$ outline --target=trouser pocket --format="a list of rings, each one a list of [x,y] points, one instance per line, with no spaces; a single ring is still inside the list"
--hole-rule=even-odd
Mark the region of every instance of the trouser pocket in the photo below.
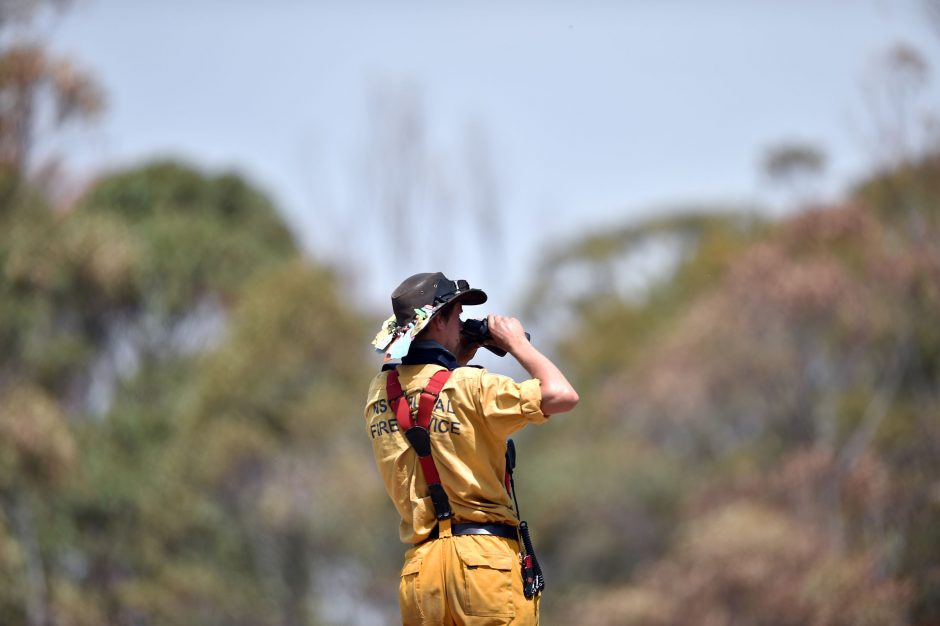
[[[456,548],[462,564],[462,588],[460,596],[463,604],[462,608],[464,613],[472,616],[513,617],[515,613],[512,593],[514,580],[512,571],[514,559],[519,558],[512,554],[481,550],[481,546],[471,542],[457,541]]]
[[[422,621],[420,605],[420,591],[419,576],[422,560],[420,557],[407,560],[402,567],[399,591],[399,599],[400,609],[404,626],[419,626]]]

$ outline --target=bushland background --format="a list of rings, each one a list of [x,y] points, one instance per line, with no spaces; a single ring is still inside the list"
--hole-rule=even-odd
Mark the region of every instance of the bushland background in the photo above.
[[[57,54],[29,25],[70,8],[66,2],[5,1],[0,10],[0,623],[48,626],[194,624],[393,625],[401,553],[393,511],[379,485],[359,411],[366,383],[379,364],[367,343],[387,313],[381,301],[403,270],[379,244],[356,247],[360,222],[377,223],[386,240],[404,242],[419,231],[430,204],[425,179],[433,160],[419,158],[421,108],[397,96],[384,100],[366,170],[375,210],[323,224],[326,251],[306,251],[271,197],[242,172],[221,172],[175,158],[123,164],[75,182],[67,150],[47,151],[48,138],[108,115],[107,88],[76,59]],[[515,306],[542,348],[556,357],[582,395],[577,411],[520,434],[518,488],[548,577],[543,623],[598,625],[938,625],[940,621],[940,156],[934,104],[921,98],[936,61],[925,51],[902,43],[885,50],[866,125],[872,166],[836,198],[819,199],[814,186],[826,167],[826,152],[809,142],[779,143],[756,160],[763,177],[779,191],[776,207],[695,206],[619,221],[545,242]],[[480,251],[479,285],[502,270],[482,262],[541,230],[498,228],[497,190],[482,151],[470,203],[439,214],[441,229],[459,232],[466,215],[487,227],[454,242]],[[376,300],[353,294],[364,273],[389,282]],[[924,2],[921,19],[940,30],[940,4]]]

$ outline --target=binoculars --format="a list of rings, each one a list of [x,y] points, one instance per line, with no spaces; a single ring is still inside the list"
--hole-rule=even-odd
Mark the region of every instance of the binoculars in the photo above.
[[[507,352],[498,347],[486,344],[492,339],[489,331],[487,319],[469,319],[462,322],[461,334],[468,340],[474,343],[478,343],[493,353],[500,357],[505,356]],[[530,333],[524,332],[526,339],[531,339]]]

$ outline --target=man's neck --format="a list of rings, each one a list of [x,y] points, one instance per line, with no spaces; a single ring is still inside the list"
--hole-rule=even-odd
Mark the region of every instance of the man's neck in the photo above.
[[[421,340],[413,342],[408,353],[401,361],[403,365],[426,364],[438,364],[450,370],[455,369],[458,365],[456,357],[442,345],[436,341],[432,340]]]

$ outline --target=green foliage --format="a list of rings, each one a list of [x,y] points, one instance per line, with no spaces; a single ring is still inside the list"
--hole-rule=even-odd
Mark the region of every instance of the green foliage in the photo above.
[[[544,437],[536,443],[520,443],[521,464],[516,481],[524,509],[522,513],[533,522],[538,548],[557,590],[571,589],[590,582],[605,584],[627,580],[637,568],[656,558],[666,547],[673,531],[681,497],[689,486],[682,467],[677,459],[624,434],[610,431],[602,439],[596,430],[578,433],[578,424],[573,424],[563,433]],[[561,418],[551,426],[564,428]]]
[[[297,254],[293,239],[266,197],[233,174],[209,177],[174,162],[161,162],[109,176],[96,183],[79,204],[79,212],[119,218],[128,228],[135,244],[141,251],[135,274],[135,288],[147,308],[163,314],[181,314],[209,292],[232,298],[242,284],[270,264],[285,260]]]
[[[201,623],[267,623],[289,619],[314,621],[310,591],[318,573],[310,566],[318,559],[342,559],[350,552],[384,560],[378,571],[395,574],[389,555],[374,550],[359,530],[350,529],[350,520],[370,518],[383,495],[374,476],[360,472],[372,463],[368,449],[360,445],[361,424],[347,403],[357,384],[366,379],[363,319],[340,300],[335,276],[297,260],[273,268],[246,285],[229,317],[225,342],[206,354],[148,363],[119,393],[107,422],[84,428],[87,443],[96,453],[85,458],[80,484],[71,492],[77,535],[97,570],[122,573],[94,580],[95,590],[151,623],[184,622],[196,616]]]
[[[368,334],[363,319],[340,298],[335,276],[297,262],[278,268],[250,286],[231,320],[228,340],[218,350],[199,361],[190,401],[182,408],[183,425],[169,457],[171,481],[209,496],[207,502],[238,538],[238,550],[247,550],[239,567],[248,572],[271,610],[306,611],[309,589],[316,573],[309,568],[315,559],[340,559],[349,552],[368,555],[367,529],[355,530],[350,520],[368,519],[383,496],[374,476],[360,471],[373,463],[368,450],[361,445],[361,424],[349,401],[358,383],[368,380],[363,339]],[[205,554],[207,567],[218,567],[218,553]]]
[[[940,221],[940,152],[926,155],[919,160],[906,162],[892,169],[878,173],[857,185],[853,195],[876,212],[884,222],[899,230],[899,236],[924,237],[931,233],[936,234]]]
[[[359,439],[361,424],[348,402],[367,377],[363,318],[340,299],[336,276],[299,259],[292,238],[267,199],[235,175],[209,177],[178,164],[162,163],[108,176],[95,184],[71,212],[54,213],[23,184],[11,190],[0,216],[0,346],[0,576],[12,582],[0,594],[0,613],[5,624],[36,620],[41,612],[56,624],[145,623],[315,623],[315,557],[341,558],[355,542],[367,544],[348,522],[370,515],[380,501],[377,481],[358,470],[372,461]],[[82,391],[94,384],[117,387],[100,419],[83,418]],[[371,550],[365,558],[390,559],[387,550]]]
[[[104,338],[107,317],[127,308],[135,298],[133,280],[138,251],[128,237],[128,230],[118,221],[102,217],[77,214],[57,216],[38,211],[12,220],[5,239],[8,243],[4,256],[4,277],[0,291],[4,295],[0,320],[0,342],[4,347],[8,366],[56,393],[62,393],[71,380],[87,367]]]

